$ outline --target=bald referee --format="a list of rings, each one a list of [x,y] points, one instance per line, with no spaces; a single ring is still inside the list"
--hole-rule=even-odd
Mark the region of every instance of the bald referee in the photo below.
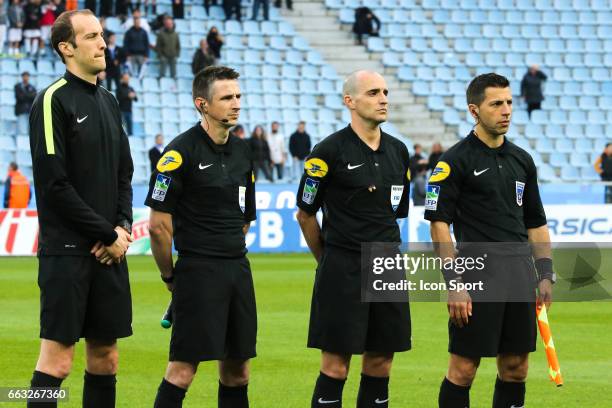
[[[128,139],[122,127],[120,110],[115,97],[98,84],[97,74],[105,69],[103,28],[90,10],[62,12],[52,27],[51,40],[54,48],[66,66],[66,74],[36,96],[30,117],[30,141],[40,230],[38,243],[41,341],[40,354],[31,383],[32,387],[59,387],[71,370],[74,354],[74,343],[84,337],[86,341],[86,367],[83,392],[83,407],[114,407],[118,352],[116,338],[131,336],[132,309],[127,264],[124,256],[131,241],[132,205],[131,181],[133,170]],[[57,402],[39,403],[31,399],[27,406],[53,407]]]
[[[473,131],[443,154],[432,173],[428,183],[425,218],[431,222],[431,235],[443,258],[455,257],[449,227],[453,224],[459,257],[483,256],[482,248],[486,248],[486,262],[484,271],[472,270],[459,275],[451,268],[443,271],[445,281],[484,282],[490,290],[485,294],[474,291],[449,291],[448,301],[449,321],[449,367],[439,392],[439,408],[469,408],[469,391],[482,357],[496,357],[497,363],[493,408],[519,408],[524,406],[529,353],[536,350],[536,283],[540,301],[550,306],[555,278],[552,267],[549,231],[538,187],[536,167],[529,153],[514,144],[505,137],[510,125],[513,98],[509,82],[505,77],[490,72],[474,78],[467,88],[468,110],[476,122]]]
[[[363,354],[360,386],[357,408],[387,407],[389,403],[388,384],[394,353],[409,350],[411,346],[411,324],[409,302],[366,303],[361,301],[361,244],[375,242],[399,243],[401,239],[397,219],[407,217],[409,204],[409,156],[405,144],[380,130],[380,124],[386,121],[388,109],[388,89],[384,79],[379,73],[368,71],[356,71],[345,80],[343,91],[344,102],[351,114],[351,123],[345,128],[327,137],[316,146],[307,160],[297,195],[297,218],[306,241],[318,264],[311,306],[308,347],[321,349],[321,366],[310,407],[341,407],[343,386],[346,380],[352,355]],[[322,230],[316,218],[316,212],[323,208]]]

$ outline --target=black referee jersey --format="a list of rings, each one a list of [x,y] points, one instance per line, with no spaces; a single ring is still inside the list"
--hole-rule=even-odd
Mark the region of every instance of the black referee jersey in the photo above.
[[[539,193],[536,167],[529,153],[504,138],[504,143],[499,148],[490,148],[472,132],[466,138],[456,144],[443,154],[432,173],[426,190],[425,219],[432,221],[442,221],[453,225],[456,242],[527,242],[527,229],[535,228],[545,225],[547,221]]]
[[[87,255],[96,241],[102,241],[106,245],[111,245],[116,239],[115,226],[132,222],[132,191],[131,182],[133,168],[128,139],[122,127],[121,115],[116,98],[103,87],[89,83],[67,71],[65,75],[37,95],[30,114],[30,140],[38,216],[40,227],[38,250],[39,255]]]
[[[239,258],[247,253],[243,230],[244,225],[256,219],[255,192],[251,152],[246,142],[240,138],[230,135],[225,145],[216,145],[199,123],[178,136],[167,146],[152,175],[145,204],[155,210],[172,214],[174,239],[175,246],[180,256],[196,256],[226,258]]]
[[[361,243],[374,242],[401,242],[400,233],[396,219],[408,217],[410,186],[409,155],[406,146],[399,140],[381,131],[380,147],[374,151],[362,141],[350,125],[345,128],[329,136],[315,146],[305,163],[305,171],[302,177],[297,194],[297,207],[310,214],[315,214],[321,206],[323,210],[322,237],[325,245],[356,251],[361,251]]]

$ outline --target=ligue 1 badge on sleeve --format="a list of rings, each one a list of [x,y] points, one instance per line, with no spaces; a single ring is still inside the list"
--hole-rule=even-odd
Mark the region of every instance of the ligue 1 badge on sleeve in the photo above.
[[[518,206],[522,206],[523,202],[523,197],[525,185],[525,183],[517,181],[516,182],[516,202]]]
[[[319,181],[314,180],[308,177],[307,177],[304,184],[302,198],[303,202],[309,205],[313,204],[319,187]]]

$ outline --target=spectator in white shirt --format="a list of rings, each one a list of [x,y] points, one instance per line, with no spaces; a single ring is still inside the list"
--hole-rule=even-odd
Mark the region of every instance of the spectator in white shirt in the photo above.
[[[274,121],[271,125],[271,132],[269,136],[268,141],[270,152],[270,158],[274,170],[276,168],[277,180],[283,179],[283,172],[284,166],[287,156],[285,145],[284,135],[279,131],[280,126],[278,122]]]

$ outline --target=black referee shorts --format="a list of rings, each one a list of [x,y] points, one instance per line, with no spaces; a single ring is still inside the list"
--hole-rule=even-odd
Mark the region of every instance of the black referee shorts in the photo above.
[[[493,357],[503,353],[525,354],[536,350],[537,328],[536,314],[535,269],[531,257],[490,257],[486,264],[486,269],[481,273],[463,277],[465,282],[477,281],[483,277],[495,286],[495,298],[518,299],[523,301],[493,302],[479,301],[479,293],[469,292],[473,299],[472,308],[472,314],[467,325],[462,328],[456,326],[449,321],[449,352],[457,355],[476,358],[481,357]],[[531,302],[524,301],[531,298]]]
[[[362,354],[366,351],[377,352],[400,352],[411,349],[411,324],[409,302],[367,303],[361,301],[361,253],[326,247],[320,263],[317,269],[312,299],[308,340],[308,347],[341,354]]]
[[[110,266],[100,264],[93,256],[40,256],[39,262],[38,284],[40,288],[40,338],[52,340],[71,345],[83,338],[110,340],[131,336],[132,311],[130,287],[127,264],[126,260]]]
[[[172,296],[173,308],[173,326],[170,347],[169,361],[197,362],[201,361],[234,359],[244,360],[256,357],[257,314],[253,282],[249,262],[246,257],[235,259],[179,257],[174,270],[175,284]]]

